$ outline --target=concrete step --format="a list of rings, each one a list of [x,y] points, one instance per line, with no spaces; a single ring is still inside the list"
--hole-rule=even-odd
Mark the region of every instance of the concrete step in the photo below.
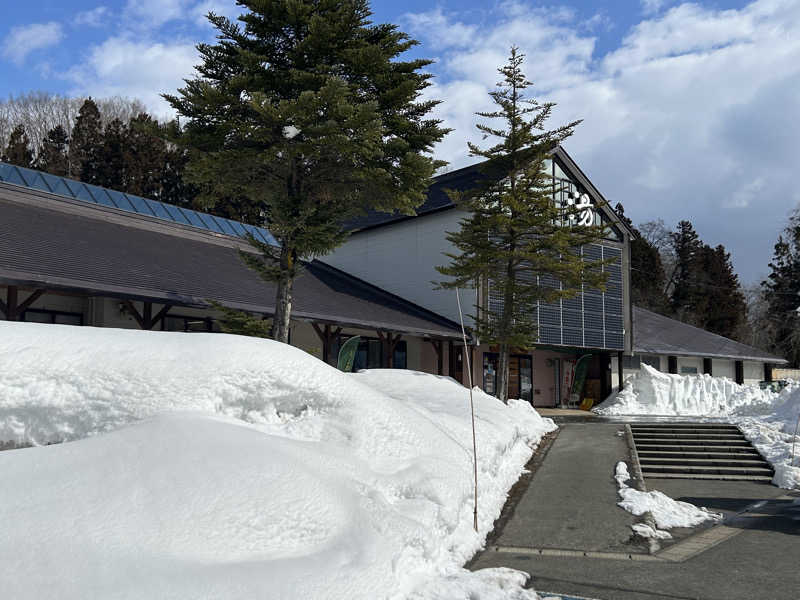
[[[722,426],[704,427],[693,425],[681,427],[673,426],[653,426],[649,425],[645,426],[630,425],[632,432],[637,433],[663,432],[676,433],[691,431],[715,433],[739,433],[739,429],[735,426]]]
[[[652,473],[715,474],[723,475],[728,474],[753,475],[758,476],[760,475],[772,477],[773,473],[772,469],[767,467],[749,467],[727,466],[698,466],[680,464],[676,465],[658,465],[650,464],[646,466],[642,465],[642,470]]]
[[[748,468],[753,467],[762,467],[769,468],[769,464],[760,458],[754,459],[723,459],[707,457],[699,458],[682,458],[640,457],[640,461],[642,468],[653,465],[674,466],[682,467],[689,466],[711,466]]]
[[[743,449],[737,452],[711,451],[701,451],[697,452],[687,451],[666,451],[660,450],[639,450],[638,455],[641,460],[649,458],[659,458],[680,460],[681,459],[719,459],[724,460],[728,459],[745,460],[754,460],[763,461],[761,456],[755,449]]]
[[[738,430],[737,426],[735,425],[723,423],[708,423],[686,422],[682,423],[670,422],[668,423],[631,423],[630,425],[631,429],[710,429],[727,429]]]
[[[750,454],[754,453],[758,454],[752,446],[742,445],[724,445],[710,444],[706,445],[694,444],[670,444],[660,445],[656,444],[652,445],[636,443],[639,454],[643,452],[687,452],[696,453],[701,452],[705,453],[710,452],[718,452],[742,454]]]
[[[745,439],[723,439],[719,438],[715,439],[685,438],[640,438],[634,437],[634,441],[637,446],[667,446],[671,445],[680,446],[709,446],[732,447],[750,447],[750,442]]]
[[[671,479],[691,479],[722,480],[751,481],[757,482],[771,483],[773,476],[759,475],[749,475],[727,474],[723,475],[717,474],[706,474],[692,473],[688,474],[680,473],[668,473],[650,472],[642,470],[644,478]]]
[[[672,439],[693,439],[724,440],[728,439],[735,440],[746,440],[745,436],[740,433],[727,432],[723,433],[707,433],[703,432],[685,431],[687,432],[673,433],[665,432],[641,433],[633,432],[634,439],[661,439],[665,440]]]

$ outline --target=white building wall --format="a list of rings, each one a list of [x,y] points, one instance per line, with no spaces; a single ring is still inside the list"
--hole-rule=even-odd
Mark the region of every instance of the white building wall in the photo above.
[[[465,213],[457,209],[449,209],[437,214],[432,214],[354,234],[344,245],[321,259],[331,265],[444,316],[457,322],[459,317],[454,290],[434,290],[434,282],[444,280],[443,276],[436,271],[436,266],[447,264],[449,260],[443,253],[454,253],[455,249],[445,236],[447,231],[456,231],[459,227],[459,220]],[[476,300],[474,290],[461,290],[462,306],[465,313],[473,313]]]
[[[756,384],[764,379],[764,371],[763,362],[745,361],[743,365],[744,384]]]
[[[703,359],[700,357],[678,357],[677,360],[678,374],[682,375],[691,374],[703,374]]]
[[[712,359],[712,375],[715,377],[725,377],[735,381],[735,361],[728,359]]]

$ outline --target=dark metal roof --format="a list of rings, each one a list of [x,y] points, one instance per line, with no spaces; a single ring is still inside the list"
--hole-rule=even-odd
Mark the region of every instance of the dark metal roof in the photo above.
[[[49,193],[0,183],[0,282],[114,297],[166,302],[188,306],[207,306],[207,300],[215,300],[232,307],[271,315],[274,311],[275,285],[264,281],[254,272],[246,267],[238,254],[239,249],[253,250],[244,240],[117,209],[62,198]],[[348,326],[451,338],[460,337],[460,330],[456,323],[318,261],[312,261],[297,279],[294,288],[293,317]]]
[[[251,234],[258,240],[275,246],[275,239],[266,229],[197,211],[85,183],[35,170],[12,165],[0,162],[0,182],[48,192],[68,198],[119,209],[125,211],[149,216],[213,232],[240,237]]]
[[[365,215],[345,222],[345,229],[355,232],[394,223],[418,216],[434,213],[456,207],[445,190],[467,190],[476,186],[481,179],[480,162],[436,177],[429,187],[425,201],[416,211],[415,215],[370,211]],[[589,193],[611,221],[632,236],[631,228],[622,221],[607,201],[562,147],[558,146],[553,153],[554,159],[565,172],[570,174],[575,181]]]
[[[786,360],[758,349],[653,312],[634,306],[633,315],[633,349],[635,353],[734,359],[739,360],[749,360],[781,364],[786,364]]]

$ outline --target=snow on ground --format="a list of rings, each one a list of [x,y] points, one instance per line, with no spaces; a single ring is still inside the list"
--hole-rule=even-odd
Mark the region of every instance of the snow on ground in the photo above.
[[[644,537],[652,537],[658,539],[667,539],[672,536],[663,530],[679,527],[694,527],[708,520],[717,521],[724,517],[720,514],[711,512],[704,508],[699,508],[692,504],[675,500],[657,490],[645,492],[629,487],[626,482],[631,479],[626,462],[620,461],[616,466],[615,478],[619,487],[618,492],[622,500],[617,504],[627,511],[637,516],[642,516],[649,512],[652,516],[656,526],[656,530],[647,525],[637,526],[632,526],[635,532]]]
[[[467,390],[450,379],[409,371],[373,371],[345,375],[298,349],[271,341],[227,335],[150,332],[2,322],[0,331],[0,439],[38,444],[65,440],[69,443],[0,452],[0,565],[0,589],[12,598],[406,598],[536,598],[535,592],[522,589],[524,573],[495,569],[470,573],[460,567],[481,545],[540,436],[556,427],[522,402],[503,403],[476,390],[480,532],[472,531],[472,447]]]
[[[709,375],[678,375],[662,373],[646,365],[642,365],[640,372],[627,380],[622,390],[594,409],[596,413],[609,416],[635,415],[722,418],[737,425],[758,450],[772,465],[775,470],[774,485],[788,489],[800,487],[800,436],[795,436],[800,409],[800,384],[792,383],[778,393],[751,385],[739,385],[727,378],[713,377]],[[797,456],[792,466],[792,445],[794,439]]]

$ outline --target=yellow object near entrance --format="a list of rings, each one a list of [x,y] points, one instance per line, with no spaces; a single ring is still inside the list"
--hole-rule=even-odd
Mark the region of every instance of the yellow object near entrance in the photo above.
[[[592,407],[594,403],[594,399],[590,398],[586,397],[588,398],[584,398],[580,405],[580,410],[589,411]]]

